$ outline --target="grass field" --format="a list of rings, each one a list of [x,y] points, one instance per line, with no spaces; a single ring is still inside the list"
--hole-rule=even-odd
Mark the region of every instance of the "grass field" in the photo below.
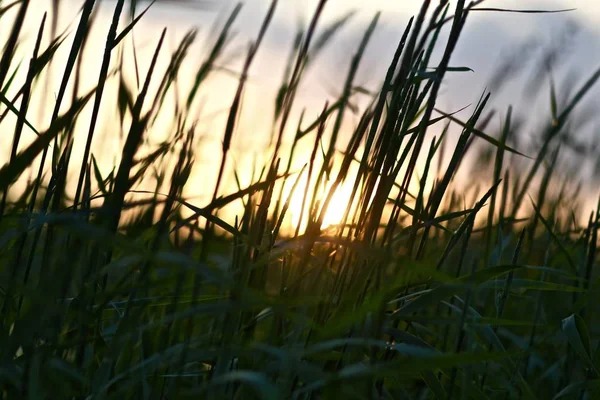
[[[467,67],[451,64],[451,56],[473,9],[484,9],[483,1],[424,2],[397,41],[388,70],[375,93],[357,84],[356,77],[379,20],[376,14],[345,66],[343,91],[337,99],[324,100],[319,116],[297,115],[297,93],[312,62],[348,21],[345,17],[328,24],[320,22],[327,0],[321,0],[307,25],[298,32],[271,112],[259,117],[273,124],[264,159],[251,172],[237,168],[231,153],[247,82],[278,5],[273,0],[255,37],[249,38],[241,69],[233,71],[238,85],[220,135],[222,144],[209,185],[190,176],[200,151],[198,98],[224,60],[241,6],[234,8],[191,77],[179,74],[197,37],[190,31],[171,54],[165,45],[166,31],[154,38],[154,56],[145,63],[129,52],[133,31],[149,4],[110,3],[115,12],[102,51],[100,71],[90,92],[84,92],[82,64],[91,27],[96,23],[95,0],[85,0],[71,30],[58,33],[52,9],[40,23],[35,42],[24,61],[16,56],[24,39],[23,20],[36,1],[0,1],[0,23],[5,35],[0,62],[0,128],[13,143],[0,170],[0,392],[5,399],[254,399],[600,399],[600,325],[597,302],[600,285],[596,252],[600,210],[583,207],[598,194],[561,166],[562,155],[572,150],[578,123],[574,116],[600,75],[593,65],[569,92],[558,91],[549,73],[548,114],[534,117],[545,122],[531,148],[520,148],[520,121],[533,116],[511,108],[496,113],[489,105],[491,93],[485,92],[461,113],[441,110],[437,102],[446,74],[471,73]],[[93,145],[103,115],[112,110],[119,129],[101,138],[119,144],[114,165],[98,164]],[[46,95],[48,128],[37,129],[31,99],[46,90],[49,68],[63,76],[55,96]],[[210,200],[199,204],[184,195],[191,185]],[[59,48],[69,50],[65,62],[52,61]],[[173,120],[166,129],[156,121],[166,112]],[[157,144],[146,139],[158,130],[165,140]],[[366,108],[356,106],[357,98],[368,99]],[[169,60],[167,69],[156,68],[160,60]],[[596,156],[580,151],[576,159]],[[140,62],[125,64],[124,56]]]

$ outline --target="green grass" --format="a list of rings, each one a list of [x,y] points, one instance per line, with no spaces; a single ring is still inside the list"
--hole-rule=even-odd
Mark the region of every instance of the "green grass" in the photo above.
[[[153,57],[145,63],[135,57],[135,71],[125,69],[126,42],[145,11],[118,0],[106,38],[99,74],[90,92],[80,90],[88,34],[95,21],[95,0],[86,0],[72,29],[64,35],[57,35],[55,13],[41,21],[30,58],[17,60],[25,15],[33,1],[0,2],[0,19],[8,33],[0,61],[0,125],[6,138],[12,133],[12,148],[0,171],[0,363],[0,392],[5,399],[203,398],[216,399],[459,399],[556,398],[593,399],[600,395],[600,323],[597,312],[598,282],[596,249],[600,211],[580,207],[591,196],[561,166],[562,155],[572,135],[573,114],[600,76],[600,70],[592,70],[570,97],[560,98],[551,80],[549,115],[534,116],[508,108],[497,131],[487,91],[462,113],[448,113],[436,103],[446,74],[470,71],[449,63],[468,18],[481,2],[425,2],[400,37],[379,91],[372,93],[355,82],[380,15],[375,15],[350,58],[340,97],[325,102],[316,120],[303,113],[297,126],[298,92],[309,66],[350,19],[350,13],[326,26],[321,20],[327,1],[321,0],[307,26],[298,30],[273,107],[274,113],[260,116],[272,124],[267,155],[249,176],[232,166],[231,145],[236,136],[247,82],[278,5],[273,1],[256,36],[245,50],[235,93],[223,128],[215,188],[201,185],[204,205],[185,198],[186,187],[199,185],[191,170],[198,161],[198,99],[214,72],[221,67],[242,5],[234,8],[191,79],[179,75],[197,36],[191,30],[172,51],[165,46],[166,31],[153,39]],[[101,139],[122,143],[115,166],[99,165],[92,149],[103,110],[116,107],[123,140],[115,133]],[[36,130],[29,99],[46,88],[49,67],[62,73],[48,128]],[[515,138],[522,117],[548,121],[535,146],[522,150]],[[176,98],[172,123],[160,144],[147,141],[169,99]],[[327,209],[343,207],[339,224],[325,226]],[[475,161],[469,185],[459,182],[467,158]],[[299,225],[288,229],[295,199],[301,199]],[[352,189],[346,205],[335,201],[333,195],[345,185]],[[65,64],[52,61],[59,47],[68,49]],[[355,107],[358,96],[371,96],[366,108]],[[74,143],[85,143],[83,155],[73,156]],[[170,61],[165,71],[156,67],[163,58]],[[238,189],[230,190],[224,180],[237,181]],[[347,132],[351,113],[357,118],[352,130]],[[510,11],[479,7],[479,12]],[[117,91],[104,90],[114,81]],[[135,74],[138,85],[126,79]]]

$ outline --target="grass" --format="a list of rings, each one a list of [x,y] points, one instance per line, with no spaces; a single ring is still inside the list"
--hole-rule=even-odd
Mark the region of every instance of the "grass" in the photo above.
[[[2,26],[11,27],[0,58],[0,127],[13,138],[10,154],[0,170],[0,294],[0,391],[2,398],[95,399],[113,398],[418,399],[596,398],[600,393],[600,336],[596,300],[599,284],[596,252],[600,208],[584,211],[580,205],[590,196],[560,165],[573,140],[574,113],[600,77],[600,70],[592,71],[569,97],[561,99],[551,79],[549,115],[534,147],[522,150],[517,139],[519,112],[509,107],[497,132],[490,128],[495,115],[489,104],[492,93],[484,92],[466,119],[440,109],[437,101],[446,73],[462,73],[469,70],[449,63],[471,12],[520,11],[478,7],[484,1],[429,4],[427,0],[407,25],[376,93],[356,84],[358,72],[380,17],[377,13],[356,44],[339,97],[325,101],[320,115],[312,121],[304,112],[294,127],[298,91],[311,64],[349,20],[350,13],[326,26],[321,20],[327,1],[321,0],[306,28],[298,30],[273,108],[271,138],[264,160],[249,176],[232,166],[231,145],[236,135],[247,81],[279,3],[272,1],[255,39],[247,46],[223,133],[216,187],[202,186],[207,203],[198,205],[184,196],[198,158],[198,96],[223,61],[242,5],[235,7],[190,81],[179,75],[197,35],[191,30],[169,55],[165,45],[166,31],[154,39],[153,57],[145,64],[133,52],[135,71],[125,68],[126,45],[146,10],[117,0],[103,51],[100,71],[91,91],[82,93],[83,62],[89,32],[95,23],[95,0],[85,0],[72,31],[57,35],[55,15],[42,19],[28,63],[17,60],[25,15],[34,2],[25,0],[0,3]],[[111,173],[96,161],[93,143],[103,110],[116,105],[118,122],[124,136]],[[36,130],[29,99],[44,89],[50,67],[63,73],[48,128]],[[175,98],[173,118],[164,141],[153,145],[147,139],[170,98]],[[467,159],[476,160],[470,184],[465,188],[458,179]],[[324,225],[329,208],[342,208],[337,225]],[[52,60],[58,49],[70,46],[65,65]],[[291,210],[300,201],[298,225],[288,230]],[[74,143],[85,142],[81,165],[74,162]],[[344,185],[350,188],[346,205],[333,199]],[[370,96],[366,107],[356,107],[357,96]],[[358,117],[351,131],[346,130],[350,113]],[[223,184],[229,177],[238,183],[235,191]],[[156,67],[160,59],[171,60],[164,71]],[[118,83],[116,92],[105,90],[112,81]],[[22,83],[19,68],[28,68]],[[137,86],[127,81],[135,72]]]

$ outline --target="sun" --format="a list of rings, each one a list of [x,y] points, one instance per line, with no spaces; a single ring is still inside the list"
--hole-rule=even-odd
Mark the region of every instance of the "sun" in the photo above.
[[[291,230],[295,231],[298,226],[301,232],[305,228],[308,220],[308,209],[312,199],[314,184],[310,184],[308,193],[305,200],[305,192],[308,182],[308,171],[304,171],[300,177],[295,191],[291,193],[291,186],[288,190],[287,196],[291,196],[288,212],[290,216]],[[348,205],[351,200],[352,185],[346,181],[339,185],[336,189],[326,210],[323,221],[322,228],[325,228],[341,224]],[[325,186],[325,190],[320,191],[318,200],[323,201],[333,186],[333,181],[328,181]]]

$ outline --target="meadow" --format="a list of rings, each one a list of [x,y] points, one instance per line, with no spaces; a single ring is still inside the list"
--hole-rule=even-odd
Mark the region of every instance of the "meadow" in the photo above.
[[[381,16],[375,14],[342,70],[343,90],[336,99],[324,99],[318,116],[303,112],[297,96],[311,65],[349,21],[346,16],[325,25],[320,19],[329,1],[320,0],[309,21],[297,31],[276,97],[267,100],[275,112],[257,116],[271,126],[268,132],[244,133],[269,136],[262,155],[251,170],[237,166],[231,144],[242,132],[239,119],[254,64],[277,10],[278,0],[272,0],[255,37],[247,39],[239,65],[228,70],[237,84],[222,125],[214,173],[191,174],[201,161],[203,141],[198,133],[204,123],[198,102],[216,71],[222,71],[242,4],[234,7],[210,42],[200,64],[190,59],[190,50],[199,36],[192,30],[170,52],[166,29],[151,39],[153,57],[138,60],[132,36],[151,4],[117,0],[109,3],[113,14],[102,48],[89,48],[88,35],[98,16],[96,0],[83,0],[75,21],[66,32],[57,31],[56,8],[43,15],[27,57],[19,58],[25,37],[23,21],[35,0],[0,1],[0,22],[4,36],[0,61],[0,128],[11,144],[0,167],[0,391],[3,399],[525,399],[595,399],[600,397],[600,323],[597,312],[599,288],[597,250],[600,207],[586,208],[598,195],[593,181],[562,165],[565,152],[577,161],[598,157],[575,136],[583,122],[579,110],[600,76],[594,65],[569,85],[555,84],[550,66],[540,65],[542,79],[548,81],[547,114],[535,116],[544,122],[529,147],[523,145],[521,125],[531,116],[519,109],[494,110],[489,90],[461,110],[442,110],[437,102],[448,74],[472,73],[468,66],[454,65],[451,57],[472,12],[522,12],[487,8],[483,0],[423,2],[394,45],[395,51],[376,91],[359,85],[356,78]],[[108,154],[94,154],[103,117],[119,127],[99,136],[119,150]],[[100,73],[90,83],[81,61],[91,50],[98,56]],[[40,125],[35,117],[41,97],[49,123]],[[58,92],[47,93],[49,79],[59,73]],[[185,196],[190,186],[202,192],[202,202]],[[58,51],[67,51],[64,62],[53,59]],[[493,88],[501,87],[504,77],[499,74]],[[195,73],[182,75],[184,65]],[[158,132],[162,140],[148,140]]]

